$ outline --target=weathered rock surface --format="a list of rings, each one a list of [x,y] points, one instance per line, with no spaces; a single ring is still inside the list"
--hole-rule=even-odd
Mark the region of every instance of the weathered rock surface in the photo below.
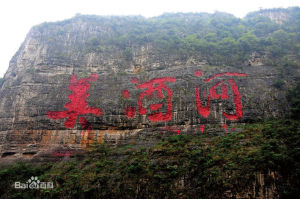
[[[207,133],[225,134],[225,123],[228,133],[235,131],[234,124],[272,117],[279,118],[288,114],[284,89],[275,88],[273,84],[279,79],[283,80],[288,87],[291,80],[287,75],[283,77],[274,67],[262,65],[233,67],[227,66],[208,66],[201,56],[183,58],[179,56],[155,51],[151,44],[130,46],[132,50],[132,56],[129,60],[121,49],[114,46],[105,46],[104,50],[98,51],[89,51],[87,41],[92,37],[100,37],[115,34],[112,27],[106,25],[107,20],[96,24],[92,21],[88,21],[81,18],[75,18],[64,22],[43,25],[32,28],[18,51],[12,59],[0,89],[0,146],[1,162],[18,159],[48,159],[55,156],[57,150],[63,147],[67,147],[71,150],[83,148],[94,140],[116,143],[134,142],[141,145],[150,144],[157,134],[165,132],[179,133],[201,133],[201,129]],[[56,119],[48,117],[48,111],[63,111],[68,109],[64,106],[71,100],[67,97],[73,92],[69,89],[71,76],[77,74],[77,80],[90,77],[93,73],[98,75],[97,81],[89,82],[90,88],[86,91],[90,94],[86,99],[89,107],[95,107],[101,110],[102,114],[98,116],[90,113],[83,116],[89,124],[87,129],[81,124],[78,117],[73,128],[66,128],[65,122],[68,118]],[[163,83],[172,91],[172,108],[171,119],[167,121],[151,121],[148,116],[155,111],[149,109],[151,104],[162,103],[160,110],[164,115],[167,111],[169,94],[166,90],[162,90],[163,98],[156,97],[158,93],[154,91],[153,96],[143,98],[143,106],[147,108],[147,113],[143,115],[139,113],[138,98],[145,89],[140,89],[135,86],[157,78],[172,77],[176,78],[176,82],[167,82]],[[195,89],[199,86],[200,98],[205,107],[203,92],[209,93],[209,89],[221,80],[225,80],[223,84],[227,86],[228,99],[211,99],[210,112],[207,118],[198,113]],[[227,119],[223,113],[236,114],[235,97],[229,79],[233,79],[238,87],[238,91],[241,97],[242,115],[236,120]],[[203,80],[215,75],[226,72],[247,74],[243,76],[220,76],[209,82]],[[128,107],[136,107],[136,114],[132,117],[128,117],[123,111]],[[222,86],[217,86],[216,93],[222,93]],[[202,76],[196,76],[198,70],[202,71]],[[136,78],[140,83],[133,83]]]

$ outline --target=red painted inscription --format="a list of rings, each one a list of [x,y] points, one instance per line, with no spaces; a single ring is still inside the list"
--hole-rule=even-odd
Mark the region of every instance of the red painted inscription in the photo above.
[[[90,77],[77,80],[77,76],[75,74],[70,77],[70,79],[69,90],[73,92],[68,96],[70,102],[66,103],[64,107],[68,110],[60,111],[49,111],[47,114],[49,118],[53,119],[57,119],[68,118],[65,122],[65,127],[68,128],[73,128],[76,122],[78,116],[79,117],[80,117],[80,122],[82,127],[86,129],[91,129],[90,123],[83,117],[79,115],[85,115],[90,113],[99,116],[103,113],[102,112],[99,108],[93,107],[88,107],[88,103],[86,102],[86,98],[89,96],[88,91],[90,87],[90,83],[88,82],[93,82],[97,80],[98,79],[98,75],[94,74],[90,75]]]

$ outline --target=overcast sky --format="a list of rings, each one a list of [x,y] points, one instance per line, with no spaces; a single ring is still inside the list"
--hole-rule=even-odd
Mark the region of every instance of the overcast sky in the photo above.
[[[178,1],[174,0],[109,0],[105,1],[101,0],[6,0],[0,2],[0,22],[1,26],[0,39],[0,77],[2,77],[8,68],[9,62],[20,46],[31,27],[46,21],[50,22],[62,20],[73,17],[76,13],[85,14],[108,15],[141,15],[147,17],[157,16],[167,12],[207,12],[212,13],[215,11],[221,11],[231,13],[238,17],[242,18],[249,12],[257,10],[261,8],[269,8],[280,7],[284,8],[292,6],[300,6],[300,0],[182,0]]]

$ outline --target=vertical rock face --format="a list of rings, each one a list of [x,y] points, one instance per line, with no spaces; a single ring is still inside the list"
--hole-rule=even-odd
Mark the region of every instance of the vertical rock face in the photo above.
[[[97,24],[93,18],[76,17],[72,19],[57,23],[44,24],[33,28],[28,34],[24,42],[11,61],[0,90],[0,154],[3,161],[13,160],[17,158],[50,158],[60,150],[70,150],[84,148],[95,140],[116,143],[128,142],[136,139],[138,144],[144,144],[140,138],[152,139],[158,132],[189,133],[200,133],[204,131],[208,133],[229,133],[233,131],[232,124],[272,117],[280,118],[287,114],[287,103],[284,91],[271,86],[280,78],[287,83],[291,80],[287,77],[281,77],[278,71],[273,67],[264,65],[235,67],[227,66],[209,66],[202,55],[184,57],[174,54],[156,51],[151,42],[140,44],[134,43],[128,48],[99,44],[95,38],[108,38],[112,36],[125,34],[126,28],[120,33],[114,31],[114,27],[109,25],[109,19],[98,19]],[[126,26],[125,19],[117,19],[119,26]]]
[[[284,11],[279,10],[275,12],[273,11],[265,11],[260,14],[262,16],[268,17],[270,20],[276,22],[274,23],[283,24],[285,22],[289,20],[289,15],[288,13]]]

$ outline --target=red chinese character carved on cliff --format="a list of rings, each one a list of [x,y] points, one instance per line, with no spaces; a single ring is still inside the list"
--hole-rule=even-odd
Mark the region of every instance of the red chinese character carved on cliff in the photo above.
[[[171,119],[172,115],[172,90],[164,84],[166,83],[164,82],[176,82],[176,78],[172,77],[164,77],[162,78],[154,78],[147,82],[136,85],[136,88],[141,89],[146,89],[139,95],[137,105],[138,103],[138,110],[141,115],[145,115],[147,113],[147,109],[143,106],[143,99],[146,97],[152,98],[155,93],[159,99],[163,99],[166,98],[161,90],[165,90],[167,94],[167,109],[165,114],[161,113],[163,112],[159,112],[153,113],[148,115],[149,120],[152,121],[168,121]],[[129,117],[134,117],[136,111],[136,107],[127,107],[125,110],[125,114]],[[152,111],[157,111],[161,108],[163,104],[162,103],[159,103],[155,104],[151,104],[148,108]],[[123,97],[124,97],[128,99],[130,95],[128,91],[123,89],[122,93]],[[138,79],[134,78],[130,81],[136,84],[138,83]]]
[[[91,126],[89,122],[83,117],[79,116],[91,113],[97,116],[101,116],[102,112],[99,108],[93,107],[88,107],[88,103],[86,102],[86,98],[89,96],[88,91],[90,88],[90,83],[88,82],[93,82],[97,80],[99,75],[95,74],[90,75],[90,77],[77,80],[77,76],[75,74],[70,77],[69,91],[70,89],[72,92],[68,97],[70,101],[70,102],[65,104],[65,108],[68,110],[60,111],[49,111],[47,114],[49,118],[53,119],[57,119],[68,118],[65,122],[65,127],[68,128],[73,128],[76,122],[78,116],[80,119],[81,126],[86,129],[91,130]]]
[[[210,101],[212,100],[221,99],[225,100],[228,99],[227,89],[228,90],[225,80],[223,80],[216,83],[209,89],[209,94],[204,91],[202,93],[204,100],[206,97],[206,105],[202,105],[202,103],[200,97],[198,85],[195,89],[195,92],[196,104],[199,114],[206,118],[209,116],[210,112]],[[230,85],[232,90],[233,100],[235,107],[235,113],[231,114],[224,112],[223,113],[226,119],[231,120],[237,120],[242,117],[243,113],[242,111],[241,96],[239,92],[238,88],[235,82],[232,78],[231,78],[227,80],[228,84]],[[243,73],[236,73],[224,72],[226,73],[221,73],[217,74],[212,77],[205,79],[204,80],[205,84],[215,79],[216,78],[223,76],[227,76],[231,77],[236,76],[247,76],[247,74]],[[216,93],[216,88],[220,86],[222,86],[222,93],[220,94]],[[202,72],[201,71],[197,71],[193,74],[198,77],[202,76]]]

